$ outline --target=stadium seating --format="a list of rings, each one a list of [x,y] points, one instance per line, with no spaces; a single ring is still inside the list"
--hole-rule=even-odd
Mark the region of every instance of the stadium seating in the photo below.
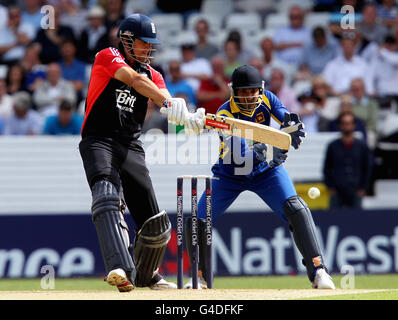
[[[226,17],[225,24],[225,28],[228,30],[232,30],[234,29],[242,31],[244,30],[245,33],[255,33],[259,31],[262,27],[262,23],[260,17],[257,13],[235,13]]]

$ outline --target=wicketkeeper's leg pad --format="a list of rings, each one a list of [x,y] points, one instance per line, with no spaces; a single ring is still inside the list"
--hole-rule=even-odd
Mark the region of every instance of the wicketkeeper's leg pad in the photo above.
[[[160,267],[166,250],[167,243],[169,242],[171,235],[171,223],[165,210],[147,220],[136,234],[134,248],[134,259],[137,271],[136,280],[136,285],[140,287],[145,287],[151,285],[151,280],[154,276],[156,270]]]
[[[322,255],[316,234],[316,228],[309,207],[301,197],[297,195],[287,199],[284,205],[284,213],[289,223],[289,230],[293,233],[293,237],[297,247],[304,258],[303,264],[306,266],[308,278],[312,281],[314,280],[315,270],[318,267],[325,267],[322,259]]]
[[[131,281],[134,281],[135,275],[135,267],[131,256],[129,252],[130,239],[129,238],[128,227],[124,219],[121,209],[121,205],[119,193],[114,185],[110,182],[106,180],[100,180],[95,183],[92,189],[92,195],[93,199],[92,206],[92,219],[96,229],[102,254],[107,274],[112,270],[119,268],[123,269],[129,277]]]

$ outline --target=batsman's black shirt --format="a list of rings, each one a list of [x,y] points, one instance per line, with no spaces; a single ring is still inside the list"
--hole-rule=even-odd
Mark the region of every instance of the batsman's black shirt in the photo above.
[[[85,117],[81,131],[82,137],[91,136],[107,137],[125,141],[129,141],[139,138],[147,110],[148,98],[140,94],[133,88],[114,78],[115,72],[120,68],[125,66],[130,67],[125,61],[118,49],[110,47],[97,53],[92,69],[85,107]],[[147,64],[135,64],[132,68],[138,73],[146,76],[150,79],[161,89],[166,87],[162,75]]]

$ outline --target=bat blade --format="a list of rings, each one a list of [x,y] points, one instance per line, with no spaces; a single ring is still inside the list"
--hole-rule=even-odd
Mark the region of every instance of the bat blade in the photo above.
[[[289,134],[280,130],[264,125],[239,119],[217,116],[213,114],[207,114],[206,117],[205,127],[212,130],[221,131],[236,136],[274,146],[288,151],[291,144],[291,138]]]

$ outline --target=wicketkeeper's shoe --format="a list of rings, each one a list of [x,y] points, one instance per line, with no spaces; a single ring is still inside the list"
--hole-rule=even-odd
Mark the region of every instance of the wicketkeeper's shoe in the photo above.
[[[152,283],[154,283],[149,286],[151,290],[160,290],[173,289],[177,289],[177,285],[174,283],[166,281],[160,274],[156,274],[152,279]]]
[[[198,289],[207,289],[207,282],[202,278],[204,277],[198,277]],[[193,287],[192,278],[190,278],[188,282],[185,284],[183,288],[186,289],[193,289]]]
[[[131,281],[129,279],[126,273],[123,269],[118,268],[113,270],[109,272],[105,280],[110,285],[115,286],[118,288],[119,292],[127,292],[131,291],[135,288]]]
[[[316,289],[330,289],[334,290],[335,288],[335,286],[330,275],[328,274],[324,268],[318,268],[316,271],[315,277],[313,283],[312,282],[312,287]]]

